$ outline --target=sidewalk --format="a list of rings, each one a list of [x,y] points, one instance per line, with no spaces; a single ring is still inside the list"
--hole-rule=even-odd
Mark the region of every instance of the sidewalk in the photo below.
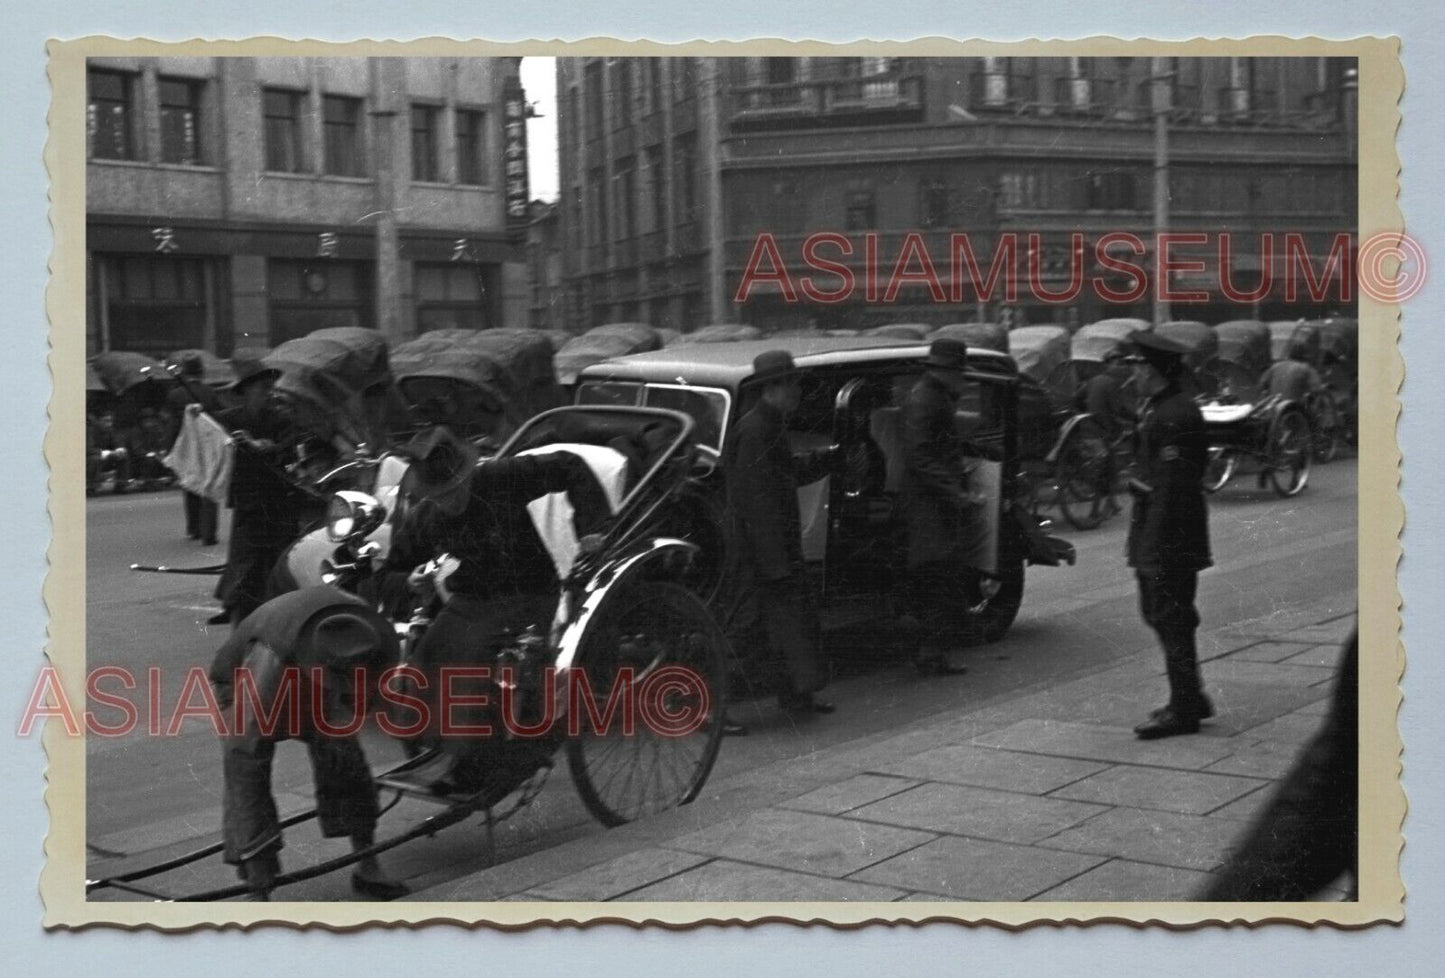
[[[924,901],[957,900],[1162,901],[1195,899],[1325,714],[1341,646],[1354,625],[1353,593],[1200,634],[1204,680],[1219,714],[1197,735],[1142,743],[1130,728],[1167,696],[1160,653],[1138,654],[1065,684],[946,714],[707,786],[707,798],[657,817],[594,834],[415,893],[410,901]]]

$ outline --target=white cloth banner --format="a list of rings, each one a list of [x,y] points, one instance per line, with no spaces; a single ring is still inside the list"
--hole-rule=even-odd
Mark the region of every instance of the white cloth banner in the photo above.
[[[176,474],[178,483],[185,489],[224,506],[226,502],[234,464],[234,443],[228,432],[215,420],[192,404],[183,415],[179,433],[169,453],[162,462]]]

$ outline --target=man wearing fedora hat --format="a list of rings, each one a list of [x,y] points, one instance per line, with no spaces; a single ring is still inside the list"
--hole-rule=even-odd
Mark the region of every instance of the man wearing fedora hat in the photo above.
[[[218,421],[235,435],[236,451],[228,499],[232,512],[226,567],[215,592],[225,609],[209,622],[238,624],[265,600],[267,578],[279,558],[298,533],[300,499],[297,487],[284,476],[285,444],[291,436],[291,423],[272,401],[271,391],[281,371],[266,365],[259,351],[242,350],[232,356],[236,379],[227,389],[241,403],[220,413]]]
[[[1158,636],[1164,654],[1171,699],[1134,729],[1140,739],[1154,739],[1198,732],[1201,721],[1213,715],[1213,707],[1202,689],[1194,635],[1200,620],[1195,604],[1198,572],[1212,564],[1203,478],[1208,457],[1208,439],[1201,412],[1191,396],[1182,387],[1185,348],[1167,338],[1141,331],[1130,336],[1140,364],[1140,389],[1149,395],[1136,428],[1135,472],[1128,482],[1134,503],[1127,543],[1128,564],[1136,571],[1142,617]]]
[[[558,573],[527,509],[528,503],[551,493],[565,492],[574,510],[573,527],[579,541],[602,529],[611,512],[607,497],[589,465],[578,455],[566,450],[480,460],[477,446],[441,426],[421,431],[400,452],[411,460],[398,491],[412,505],[394,534],[386,566],[392,575],[406,575],[413,589],[427,592],[433,585],[429,576],[415,569],[445,552],[459,563],[445,581],[449,596],[417,647],[413,664],[429,678],[422,699],[434,698],[439,690],[435,678],[446,668],[488,666],[516,632],[534,626],[546,630],[554,617],[558,595]],[[453,760],[446,780],[463,789],[485,773],[490,745],[458,737],[440,741]],[[484,714],[465,717],[459,707],[451,718],[464,725],[497,724],[495,717]],[[430,728],[421,737],[435,741],[440,731]]]
[[[957,338],[934,339],[924,363],[925,369],[902,403],[902,435],[906,465],[900,503],[907,530],[906,605],[923,630],[914,661],[917,669],[925,675],[961,674],[966,668],[949,662],[946,651],[961,642],[968,609],[980,602],[978,572],[966,562],[979,523],[977,514],[981,499],[970,488],[964,441],[956,426],[957,402],[966,388],[967,344]]]
[[[768,350],[754,358],[753,379],[761,390],[757,404],[737,423],[722,467],[727,476],[728,505],[738,546],[740,585],[749,609],[754,610],[773,656],[785,667],[776,687],[781,708],[795,714],[828,714],[835,708],[815,695],[827,682],[819,655],[819,619],[804,569],[798,487],[821,479],[830,471],[832,456],[827,452],[799,460],[794,457],[788,440],[787,421],[800,404],[801,388],[792,355],[784,350]]]
[[[222,813],[225,862],[235,865],[255,900],[267,900],[279,873],[282,830],[271,785],[271,771],[277,743],[297,738],[307,746],[313,772],[319,825],[325,838],[347,836],[358,853],[372,847],[379,810],[370,768],[355,733],[346,732],[364,713],[383,671],[398,660],[399,650],[392,625],[360,599],[330,587],[320,586],[288,593],[264,604],[244,621],[215,654],[209,674],[226,727],[222,740],[224,783]],[[386,875],[374,854],[360,860],[351,880],[355,892],[384,900],[404,895],[408,887]],[[252,687],[256,700],[236,694],[243,680]]]

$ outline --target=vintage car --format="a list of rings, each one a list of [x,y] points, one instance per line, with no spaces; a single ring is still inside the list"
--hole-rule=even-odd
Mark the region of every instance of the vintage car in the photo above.
[[[790,439],[795,452],[832,448],[837,462],[832,474],[799,490],[804,558],[816,572],[830,620],[852,613],[874,617],[889,615],[902,573],[902,540],[895,509],[904,471],[899,405],[922,370],[927,346],[883,337],[823,337],[784,338],[655,351],[593,364],[582,371],[576,387],[577,404],[663,407],[686,412],[696,420],[696,443],[714,470],[696,480],[695,492],[676,504],[670,531],[701,546],[686,583],[717,606],[725,623],[731,621],[743,596],[737,590],[724,502],[725,461],[729,438],[738,421],[757,401],[761,389],[753,379],[753,359],[765,350],[786,348],[796,360],[803,390],[801,404],[790,423]],[[975,489],[988,497],[986,541],[970,557],[986,577],[986,599],[972,614],[972,637],[992,642],[1006,634],[1022,602],[1026,564],[1072,562],[1073,548],[1044,534],[1025,506],[1026,483],[1019,472],[1019,375],[1012,358],[989,350],[970,355],[969,388],[957,418],[969,442]]]

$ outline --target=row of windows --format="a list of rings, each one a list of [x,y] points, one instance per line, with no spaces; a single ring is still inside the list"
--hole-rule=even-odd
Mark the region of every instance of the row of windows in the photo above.
[[[218,299],[212,286],[214,262],[206,259],[144,256],[102,256],[98,261],[96,286],[106,315],[109,347],[162,356],[177,348],[209,346],[206,334],[211,308]],[[267,292],[269,300],[269,343],[274,345],[326,326],[373,326],[373,272],[370,263],[338,261],[315,262],[275,259],[267,262]],[[483,328],[491,324],[490,296],[483,269],[451,263],[417,263],[413,266],[416,317],[419,331],[450,327]]]
[[[697,59],[686,57],[671,58],[622,58],[594,60],[585,65],[583,76],[587,102],[585,112],[581,111],[581,94],[576,86],[569,91],[572,118],[576,120],[579,140],[600,138],[605,128],[620,129],[631,123],[633,119],[662,111],[666,99],[678,101],[695,96],[697,81]]]
[[[308,92],[266,87],[261,94],[262,132],[264,169],[280,173],[316,173],[361,178],[369,175],[364,99],[330,94],[320,94],[321,145],[313,150],[307,137]],[[447,151],[455,146],[455,183],[474,186],[490,184],[486,115],[483,110],[414,103],[409,110],[410,151],[413,180],[423,182],[447,181]],[[91,159],[135,160],[145,158],[139,139],[138,76],[122,72],[95,70],[88,72],[88,152]],[[202,132],[204,81],[171,78],[159,77],[160,162],[182,165],[210,164]],[[444,139],[444,124],[451,121],[454,140]]]
[[[671,182],[661,144],[646,147],[640,159],[632,155],[618,160],[612,172],[609,186],[606,171],[601,167],[589,170],[586,193],[587,205],[588,244],[599,245],[608,241],[623,241],[642,233],[662,232],[666,226],[668,194],[672,193],[675,206],[675,224],[682,225],[696,221],[698,212],[697,151],[695,134],[689,133],[674,137]],[[568,214],[573,246],[579,246],[581,237],[581,189],[575,187]],[[639,177],[645,192],[638,193]]]

